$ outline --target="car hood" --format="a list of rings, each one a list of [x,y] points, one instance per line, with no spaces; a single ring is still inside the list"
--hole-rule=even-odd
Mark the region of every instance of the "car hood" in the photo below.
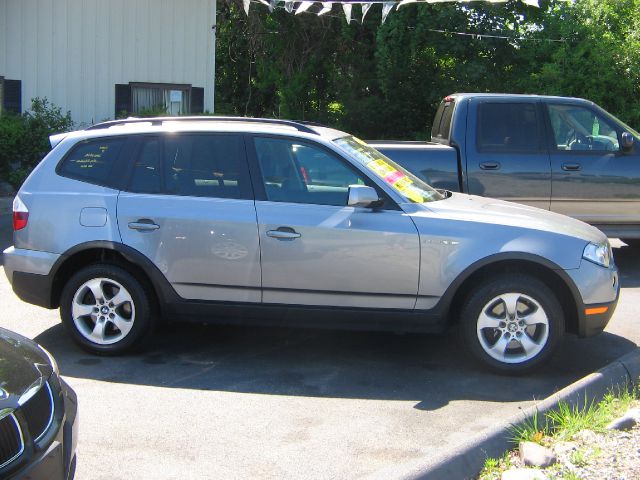
[[[36,392],[53,373],[53,367],[47,353],[31,340],[8,330],[0,328],[0,418],[4,409],[14,409],[19,406],[21,397],[28,397],[29,392]]]
[[[439,218],[499,225],[536,230],[573,237],[589,242],[601,242],[606,241],[606,235],[596,228],[578,220],[559,214],[533,207],[495,199],[456,193],[452,193],[449,197],[444,200],[422,204],[425,208],[422,212],[417,211],[412,215],[427,216],[431,213],[436,214]]]

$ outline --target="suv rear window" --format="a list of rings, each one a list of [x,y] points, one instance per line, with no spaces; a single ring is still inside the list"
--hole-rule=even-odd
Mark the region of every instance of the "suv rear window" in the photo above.
[[[111,182],[111,177],[120,151],[125,142],[125,139],[115,138],[102,138],[83,141],[75,146],[63,161],[59,169],[59,173],[64,176],[89,182],[101,185],[110,186]]]

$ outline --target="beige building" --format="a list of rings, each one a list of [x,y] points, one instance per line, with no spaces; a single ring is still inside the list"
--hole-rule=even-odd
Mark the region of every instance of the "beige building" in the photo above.
[[[4,109],[19,111],[27,110],[33,97],[45,97],[65,111],[69,110],[77,124],[89,124],[112,118],[124,112],[135,114],[145,110],[165,109],[169,113],[178,114],[197,113],[214,110],[215,30],[216,0],[0,0],[0,103]]]

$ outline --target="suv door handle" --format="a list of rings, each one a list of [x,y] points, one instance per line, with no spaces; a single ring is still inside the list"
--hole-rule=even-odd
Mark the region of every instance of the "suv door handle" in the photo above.
[[[499,170],[501,166],[499,162],[483,162],[479,165],[482,170]]]
[[[575,163],[563,163],[561,166],[562,170],[567,171],[577,171],[581,170],[581,164]]]
[[[266,232],[267,236],[278,239],[283,240],[292,240],[301,237],[301,234],[297,232],[291,227],[280,227],[275,230],[270,230]]]
[[[149,219],[140,219],[137,221],[128,223],[128,228],[139,231],[152,231],[157,230],[161,227]]]

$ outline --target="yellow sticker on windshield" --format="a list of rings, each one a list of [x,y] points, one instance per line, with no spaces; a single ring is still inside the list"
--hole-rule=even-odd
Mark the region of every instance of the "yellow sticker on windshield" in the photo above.
[[[362,145],[367,146],[367,143],[354,136],[355,137],[352,137],[356,142]]]

